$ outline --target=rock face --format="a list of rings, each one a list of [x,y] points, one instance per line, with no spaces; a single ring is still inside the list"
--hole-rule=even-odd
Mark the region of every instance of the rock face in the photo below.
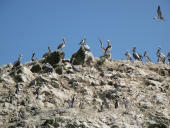
[[[71,57],[76,59],[78,61],[74,61],[75,66],[81,65],[81,70],[78,70],[73,67],[69,60],[64,59],[64,53],[56,51],[51,53],[45,58],[36,62],[29,62],[22,65],[16,69],[12,69],[11,65],[0,66],[0,127],[4,128],[27,127],[33,128],[37,127],[48,128],[126,128],[144,128],[142,127],[152,128],[156,127],[163,128],[170,128],[170,65],[160,63],[154,64],[147,64],[137,61],[132,62],[123,60],[109,60],[103,57],[90,60],[88,61],[93,61],[93,65],[83,65],[86,59],[86,55],[84,50],[81,48]]]

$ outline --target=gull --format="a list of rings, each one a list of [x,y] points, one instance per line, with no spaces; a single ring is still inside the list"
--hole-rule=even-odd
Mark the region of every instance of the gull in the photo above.
[[[162,16],[161,10],[159,4],[158,7],[157,12],[158,16],[153,18],[155,20],[164,20],[164,18]]]

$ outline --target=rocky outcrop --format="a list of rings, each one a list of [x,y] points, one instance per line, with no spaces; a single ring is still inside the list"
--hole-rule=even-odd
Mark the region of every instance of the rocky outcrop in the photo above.
[[[113,60],[108,59],[105,57],[88,59],[91,63],[93,60],[93,65],[86,64],[86,54],[81,47],[71,58],[75,58],[74,65],[68,59],[64,59],[64,53],[56,51],[51,53],[41,60],[36,60],[36,62],[29,62],[21,65],[13,70],[11,63],[0,67],[0,127],[7,127],[11,128],[18,127],[22,127],[63,128],[120,128],[125,127],[129,128],[133,127],[137,127],[141,128],[146,127],[150,128],[159,127],[168,128],[170,125],[170,106],[169,108],[170,100],[170,79],[169,75],[170,67],[169,65],[160,63],[154,64],[150,63],[150,64],[143,63],[139,61]]]

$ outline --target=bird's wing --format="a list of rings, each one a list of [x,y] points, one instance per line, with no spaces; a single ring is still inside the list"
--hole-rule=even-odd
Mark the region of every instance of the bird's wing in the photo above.
[[[158,4],[158,7],[157,12],[159,17],[161,17],[162,16],[160,6]]]
[[[103,48],[103,44],[101,39],[99,39],[101,46],[101,48]]]

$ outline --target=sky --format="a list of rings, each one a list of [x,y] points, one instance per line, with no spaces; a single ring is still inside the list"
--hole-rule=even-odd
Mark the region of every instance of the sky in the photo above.
[[[162,51],[166,56],[170,48],[170,0],[99,0],[0,0],[0,65],[12,63],[18,58],[19,54],[23,54],[22,64],[31,60],[32,52],[35,52],[35,57],[40,59],[44,53],[48,52],[48,46],[50,46],[53,51],[56,50],[58,45],[63,42],[62,41],[63,36],[66,41],[66,45],[63,49],[65,52],[65,58],[69,58],[79,49],[80,45],[78,44],[84,36],[86,38],[86,42],[90,47],[91,51],[95,57],[99,57],[103,55],[100,47],[99,38],[103,41],[105,48],[107,45],[107,40],[111,40],[112,49],[111,53],[113,59],[121,60],[122,59],[126,59],[124,55],[127,49],[132,55],[132,47],[136,46],[137,50],[137,53],[143,54],[146,49],[148,55],[154,63],[157,59],[156,54],[157,47],[161,45]],[[152,18],[157,16],[157,6],[160,5],[163,17],[165,18],[165,21],[156,21]]]

